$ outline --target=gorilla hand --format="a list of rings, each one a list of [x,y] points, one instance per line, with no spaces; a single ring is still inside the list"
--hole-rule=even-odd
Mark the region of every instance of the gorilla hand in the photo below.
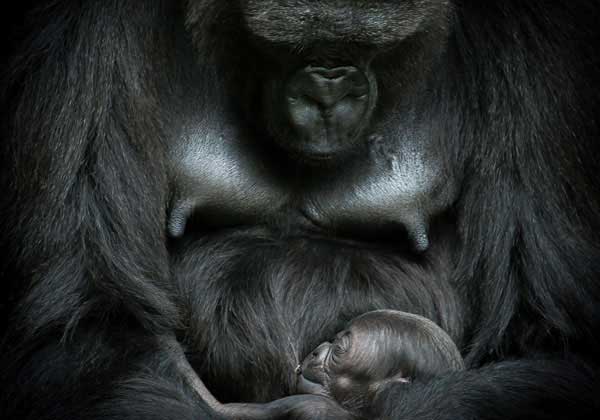
[[[289,399],[290,409],[286,419],[293,420],[325,419],[330,420],[356,420],[360,419],[346,410],[333,400],[322,396],[312,395],[297,395],[283,399]]]
[[[347,411],[333,400],[322,396],[312,395],[294,395],[277,400],[264,404],[253,404],[235,403],[223,405],[223,413],[226,418],[241,420],[264,420],[268,419],[277,420],[311,420],[315,419],[330,420],[360,420],[360,418]]]

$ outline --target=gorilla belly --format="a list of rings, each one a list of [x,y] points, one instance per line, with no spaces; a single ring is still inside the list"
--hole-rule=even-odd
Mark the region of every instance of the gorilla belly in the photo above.
[[[224,401],[266,401],[294,392],[294,368],[316,344],[331,337],[356,315],[375,309],[392,308],[420,314],[433,319],[460,344],[462,335],[462,306],[456,289],[448,277],[451,258],[449,250],[434,247],[416,260],[401,256],[397,250],[388,245],[353,243],[303,235],[290,235],[264,228],[253,228],[222,233],[206,234],[199,239],[187,241],[174,254],[173,272],[185,315],[185,328],[181,333],[183,341],[187,344],[191,363],[216,396]]]

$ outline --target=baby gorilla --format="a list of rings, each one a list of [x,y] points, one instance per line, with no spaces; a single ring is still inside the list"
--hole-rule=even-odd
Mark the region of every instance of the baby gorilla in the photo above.
[[[461,370],[465,368],[462,358],[455,344],[445,331],[428,319],[414,314],[391,310],[379,310],[366,313],[352,320],[344,330],[337,334],[333,343],[325,342],[318,346],[298,367],[296,371],[298,375],[297,389],[298,393],[318,394],[332,398],[349,410],[356,413],[364,413],[371,405],[377,394],[384,386],[395,382],[408,383],[415,380],[426,381],[445,372]]]
[[[325,342],[318,346],[296,369],[298,394],[264,404],[248,403],[237,403],[223,404],[216,400],[190,366],[180,345],[173,337],[165,338],[163,346],[173,359],[178,370],[202,399],[225,419],[248,420],[310,419],[321,418],[321,407],[325,413],[328,405],[344,406],[336,420],[360,419],[369,417],[369,410],[378,393],[387,385],[395,383],[409,383],[413,381],[426,381],[445,372],[465,369],[463,361],[457,347],[448,335],[432,321],[418,315],[392,310],[379,310],[366,313],[351,320],[346,329],[337,334],[333,343]]]

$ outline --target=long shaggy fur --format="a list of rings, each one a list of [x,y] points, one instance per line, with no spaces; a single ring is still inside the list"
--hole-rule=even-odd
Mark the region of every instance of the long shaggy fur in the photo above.
[[[377,308],[394,308],[429,316],[458,340],[471,369],[427,384],[393,388],[379,397],[376,414],[387,418],[502,419],[590,418],[597,413],[600,312],[600,199],[599,164],[600,55],[597,48],[600,7],[594,1],[453,1],[451,35],[444,57],[447,71],[430,81],[432,131],[446,134],[445,164],[455,169],[461,192],[451,212],[452,233],[434,229],[431,248],[425,257],[410,259],[385,245],[365,249],[352,243],[283,236],[270,227],[209,234],[169,248],[165,234],[169,188],[164,150],[170,123],[164,99],[186,89],[172,82],[186,79],[172,62],[185,62],[174,47],[185,23],[182,7],[172,1],[92,0],[86,2],[53,0],[38,9],[30,18],[35,27],[14,58],[4,83],[1,158],[0,234],[2,306],[7,325],[0,353],[0,417],[31,419],[194,419],[215,417],[175,370],[169,355],[158,346],[156,336],[175,330],[190,350],[189,361],[222,400],[271,400],[292,391],[290,372],[303,354],[358,313]],[[236,68],[237,11],[222,0],[195,1],[206,7],[201,18],[187,15],[188,25],[225,25],[225,38],[213,39],[204,61],[205,82],[224,92],[235,90]]]

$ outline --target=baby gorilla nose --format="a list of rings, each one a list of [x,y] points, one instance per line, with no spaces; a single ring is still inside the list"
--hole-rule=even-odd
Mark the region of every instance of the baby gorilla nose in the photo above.
[[[350,66],[331,68],[307,66],[294,74],[287,84],[286,91],[288,120],[296,135],[297,144],[289,145],[309,157],[330,157],[352,146],[366,124],[370,108],[371,90],[366,75],[356,67]]]
[[[296,386],[297,393],[307,393],[312,394],[327,395],[325,384],[327,383],[327,374],[324,367],[331,344],[329,342],[324,342],[309,354],[295,370],[297,379]]]

